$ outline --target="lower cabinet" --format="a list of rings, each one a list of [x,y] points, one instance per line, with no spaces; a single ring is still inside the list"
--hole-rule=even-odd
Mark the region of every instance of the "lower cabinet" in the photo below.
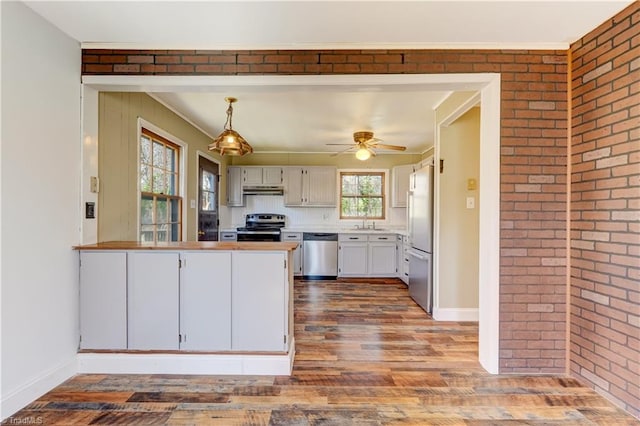
[[[198,252],[194,251],[181,254],[182,264],[180,282],[180,349],[189,350],[231,350],[231,252]]]
[[[131,252],[127,254],[128,260],[127,270],[128,290],[127,310],[128,314],[128,348],[136,350],[179,350],[179,265],[180,257],[179,253],[163,252]]]
[[[92,252],[80,252],[80,330],[81,338],[80,349],[127,349],[127,254],[122,252]]]
[[[281,237],[281,241],[296,242],[300,245],[293,251],[293,272],[294,276],[302,276],[303,272],[303,234],[299,232],[282,232]]]
[[[287,278],[286,256],[281,253],[235,252],[232,259],[232,270],[231,319],[232,323],[231,346],[233,350],[246,351],[284,351],[286,347],[286,316],[283,314],[287,312],[286,289],[283,285]]]
[[[289,274],[286,252],[240,251],[195,251],[177,252],[132,250],[127,252],[115,251],[80,251],[80,313],[81,349],[136,350],[248,351],[286,351],[288,346]]]
[[[348,277],[397,277],[397,247],[395,235],[387,234],[339,234],[339,276]]]

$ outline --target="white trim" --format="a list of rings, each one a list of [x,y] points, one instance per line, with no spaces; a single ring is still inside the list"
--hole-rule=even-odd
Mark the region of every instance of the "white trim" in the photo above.
[[[199,158],[202,157],[218,165],[218,176],[221,176],[222,165],[221,161],[215,158],[208,153],[197,149],[196,152],[196,163],[197,171],[196,198],[196,207],[194,210],[194,222],[196,225],[196,233],[200,230],[199,217],[200,183],[199,166],[200,162]],[[218,198],[217,209],[218,220],[220,223],[220,206],[221,208],[220,199],[220,179],[218,179],[218,187],[217,200]],[[220,228],[218,224],[218,233],[220,232]],[[198,240],[198,235],[196,234],[196,240]],[[188,200],[190,206],[191,201],[192,200]]]
[[[567,50],[570,46],[570,42],[528,42],[518,43],[462,42],[458,43],[450,42],[421,42],[411,43],[407,42],[397,43],[368,43],[364,42],[352,43],[302,43],[262,44],[212,43],[151,43],[81,42],[81,49],[152,50],[289,50],[401,50],[425,49],[446,50],[476,49],[481,50]]]
[[[99,177],[98,163],[99,151],[99,91],[87,85],[81,85],[81,132],[82,136],[81,145],[81,174],[80,187],[81,201],[79,206],[81,222],[80,237],[82,244],[92,244],[97,242],[98,238],[98,223],[100,212],[99,197],[98,193],[92,193],[90,189],[90,180],[92,176]],[[95,219],[86,219],[84,208],[86,202],[95,202]],[[100,189],[100,183],[98,183],[98,192]]]
[[[2,399],[0,403],[2,416],[2,420],[6,419],[19,410],[23,408],[68,379],[77,373],[77,360],[75,354],[64,363],[47,371],[14,390],[7,393],[3,392]]]
[[[292,341],[289,352],[277,355],[245,354],[165,354],[159,353],[151,354],[117,353],[78,353],[78,374],[176,374],[199,375],[203,374],[212,375],[290,375],[292,370],[296,344]]]
[[[478,92],[472,96],[460,105],[446,117],[440,122],[440,126],[447,127],[449,126],[473,107],[480,103],[481,94]]]
[[[379,89],[386,87],[399,86],[410,90],[412,85],[422,90],[481,91],[481,133],[480,206],[480,263],[479,267],[480,303],[479,313],[480,325],[479,360],[484,368],[495,375],[499,369],[499,258],[500,169],[499,164],[500,142],[500,75],[493,73],[480,73],[452,74],[391,74],[337,75],[286,75],[208,76],[82,76],[83,84],[89,85],[97,90],[130,92],[169,91],[181,92],[226,90],[232,86],[252,87],[258,90],[282,90],[288,87],[307,86],[319,90],[327,86],[375,87]],[[434,153],[437,166],[438,154],[437,147]]]
[[[496,75],[481,92],[480,166],[479,177],[480,184],[479,189],[479,289],[479,362],[490,373],[499,374],[499,320],[500,306],[499,302],[500,268],[500,134],[501,89],[500,75]]]
[[[141,131],[143,127],[152,132],[180,146],[180,183],[179,188],[182,199],[182,224],[181,241],[187,241],[186,232],[187,234],[188,212],[187,187],[186,183],[188,176],[188,172],[187,168],[188,162],[188,144],[179,138],[164,130],[160,127],[152,123],[141,117],[137,118],[137,133],[136,148],[137,152],[136,163],[136,168],[137,172],[136,176],[137,200],[136,226],[137,232],[137,240],[140,236],[140,204],[141,200],[140,175],[140,142],[142,133]]]
[[[437,321],[479,321],[479,309],[475,308],[437,308],[433,307],[433,318]]]

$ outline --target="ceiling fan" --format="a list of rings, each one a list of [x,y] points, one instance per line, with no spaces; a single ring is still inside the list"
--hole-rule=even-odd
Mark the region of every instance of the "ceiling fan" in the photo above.
[[[332,157],[355,149],[356,151],[355,157],[363,161],[368,159],[371,155],[375,156],[378,149],[401,151],[407,150],[405,146],[392,145],[379,143],[383,141],[374,137],[374,133],[370,131],[358,131],[353,134],[354,144],[326,144],[329,145],[350,145],[348,149],[332,154]]]

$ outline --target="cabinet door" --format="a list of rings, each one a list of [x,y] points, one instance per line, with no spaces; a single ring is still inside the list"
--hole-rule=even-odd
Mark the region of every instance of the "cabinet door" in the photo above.
[[[239,206],[243,206],[244,203],[242,191],[242,168],[237,166],[229,166],[227,169],[227,205],[230,207]]]
[[[369,241],[369,261],[368,268],[369,276],[379,277],[396,276],[396,245],[394,241],[387,242],[375,241]]]
[[[243,185],[259,185],[263,183],[263,167],[242,167],[243,179]]]
[[[273,252],[238,252],[232,252],[232,350],[243,351],[285,351],[286,319],[288,312],[285,295],[288,289],[286,261],[286,254]]]
[[[300,167],[284,167],[284,204],[287,206],[300,206],[304,203],[303,190],[303,180],[304,170]]]
[[[403,165],[394,167],[392,168],[392,207],[407,207],[407,194],[410,188],[410,176],[414,169],[414,165]]]
[[[332,167],[308,167],[305,172],[305,188],[308,192],[306,197],[305,204],[311,206],[326,206],[333,207],[337,205],[336,192],[336,168]]]
[[[366,241],[363,242],[341,242],[339,246],[339,260],[338,276],[367,276],[367,249],[368,245]]]
[[[179,318],[179,253],[156,252],[129,252],[127,256],[128,264],[128,348],[139,350],[179,350],[179,330],[178,326]]]
[[[296,242],[300,245],[296,248],[293,253],[293,274],[296,276],[302,276],[303,267],[302,269],[303,261],[303,256],[302,233],[292,232],[283,232],[281,235],[281,241]]]
[[[180,271],[180,332],[182,339],[179,349],[188,350],[231,350],[231,252],[187,252],[180,255],[183,265]]]
[[[109,349],[114,350],[127,348],[127,261],[125,252],[94,252],[80,251],[80,319],[81,349]]]
[[[262,183],[265,185],[281,185],[283,182],[283,171],[282,167],[262,167]]]

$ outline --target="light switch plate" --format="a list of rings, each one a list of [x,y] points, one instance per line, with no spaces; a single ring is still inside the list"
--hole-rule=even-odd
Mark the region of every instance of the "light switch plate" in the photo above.
[[[190,208],[196,208],[196,201],[193,199],[191,199],[190,202]]]
[[[475,207],[475,197],[467,197],[466,200],[466,208],[469,209],[474,209]]]

